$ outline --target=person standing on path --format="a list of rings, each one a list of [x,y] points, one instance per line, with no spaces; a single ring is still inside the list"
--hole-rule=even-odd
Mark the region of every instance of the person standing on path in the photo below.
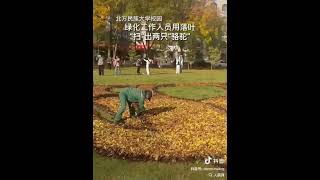
[[[181,70],[180,71],[181,66],[180,62],[181,64],[180,59],[179,57],[176,57],[176,74],[180,74]]]
[[[146,71],[147,75],[150,75],[150,71],[149,68],[151,61],[151,59],[147,58],[142,59],[146,62]]]
[[[115,75],[120,75],[120,59],[117,55],[114,61],[115,71]]]
[[[139,58],[136,63],[137,70],[137,74],[140,75],[140,70],[142,62],[141,58]]]
[[[104,61],[102,56],[100,55],[97,56],[98,61],[99,75],[99,76],[103,76],[104,74]]]
[[[180,53],[179,57],[180,67],[180,73],[182,73],[183,65],[183,60],[184,62],[183,57]]]
[[[108,68],[111,70],[112,70],[112,59],[113,58],[109,57],[107,59]]]

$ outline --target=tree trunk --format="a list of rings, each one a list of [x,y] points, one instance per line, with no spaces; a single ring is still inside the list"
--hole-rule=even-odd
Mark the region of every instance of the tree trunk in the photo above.
[[[109,42],[107,48],[107,58],[110,58],[111,56],[111,41],[109,38]]]
[[[107,57],[110,58],[111,54],[110,45],[107,49]]]
[[[110,21],[110,26],[109,35],[109,39],[108,54],[108,58],[112,57],[111,56],[111,52],[112,42],[112,21]]]
[[[97,32],[97,40],[98,52],[98,56],[100,54],[99,51],[99,34]]]
[[[114,46],[113,57],[114,58],[115,58],[117,50],[117,42]]]

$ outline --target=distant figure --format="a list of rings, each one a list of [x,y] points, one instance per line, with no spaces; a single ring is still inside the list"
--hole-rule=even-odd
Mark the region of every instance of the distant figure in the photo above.
[[[138,74],[140,74],[140,70],[142,62],[141,58],[140,58],[136,61],[137,73]]]
[[[180,58],[176,58],[176,74],[180,74],[181,72],[181,65]]]
[[[184,59],[183,61],[183,57],[180,53],[178,60],[179,58],[180,66],[180,73],[182,73],[183,65]]]
[[[156,64],[160,70],[161,66],[160,59],[157,59],[156,62]]]
[[[147,75],[150,75],[150,72],[149,67],[152,60],[148,58],[147,58],[142,59],[146,62],[146,71]]]
[[[116,58],[114,60],[115,74],[116,75],[120,75],[120,59],[117,55]]]
[[[104,74],[104,64],[103,57],[100,55],[97,56],[98,64],[99,72],[99,76],[103,76]]]
[[[112,67],[112,61],[111,57],[108,57],[107,60],[108,67],[111,71]]]

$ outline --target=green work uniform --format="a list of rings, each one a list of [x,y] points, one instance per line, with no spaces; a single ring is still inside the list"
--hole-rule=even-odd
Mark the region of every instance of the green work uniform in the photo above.
[[[145,111],[144,105],[145,95],[145,91],[137,88],[126,88],[122,90],[121,90],[119,94],[120,102],[120,107],[114,119],[115,122],[117,122],[121,121],[122,115],[124,113],[126,106],[127,103],[129,107],[130,116],[131,116],[135,115],[135,111],[134,107],[131,106],[131,103],[139,103],[139,106],[137,114],[141,114],[144,110]]]

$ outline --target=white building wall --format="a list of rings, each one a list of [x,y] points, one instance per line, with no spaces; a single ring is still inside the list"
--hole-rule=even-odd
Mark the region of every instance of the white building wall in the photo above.
[[[213,0],[217,7],[219,15],[222,16],[227,16],[227,14],[223,12],[223,6],[226,5],[227,5],[227,0]]]

